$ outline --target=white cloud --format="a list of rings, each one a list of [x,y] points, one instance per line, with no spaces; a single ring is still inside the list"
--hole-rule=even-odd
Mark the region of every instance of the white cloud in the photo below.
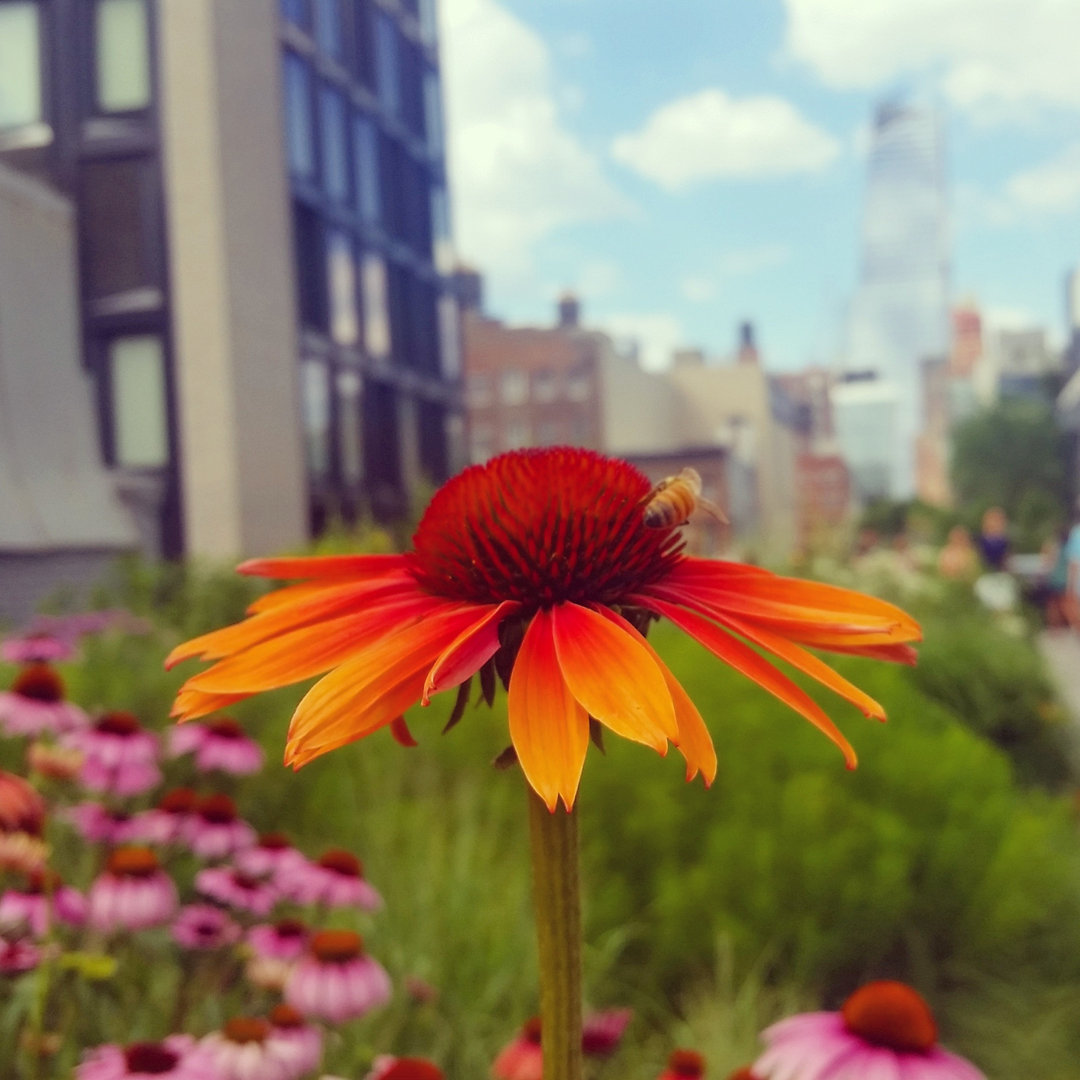
[[[540,36],[494,0],[446,0],[441,6],[441,36],[451,180],[457,246],[464,258],[495,277],[523,280],[532,273],[533,246],[552,231],[577,222],[599,220],[629,213],[630,203],[604,176],[600,163],[561,123],[548,48]]]
[[[1076,74],[1077,42],[1080,38],[1080,5],[1073,0],[874,0],[857,4],[849,0],[785,0],[788,15],[786,53],[811,67],[824,82],[833,87],[875,89],[912,77],[932,78],[953,104],[985,120],[1026,118],[1034,108],[1053,106],[1080,108],[1080,81]]]
[[[817,171],[825,167],[838,153],[838,144],[832,136],[808,122],[787,102],[773,95],[733,99],[718,88],[710,88],[669,103],[655,110],[638,132],[617,136],[612,145],[613,156],[639,173],[669,189],[676,190],[693,183],[716,178],[747,178]]]
[[[583,263],[577,275],[576,290],[586,305],[590,300],[607,296],[615,292],[623,282],[622,269],[617,262],[607,259],[590,259]]]
[[[666,369],[670,364],[672,353],[686,343],[683,328],[677,317],[665,312],[634,312],[630,313],[615,313],[596,318],[597,326],[610,334],[617,344],[624,346],[636,341],[639,348],[642,365],[646,370],[656,371]]]
[[[1066,213],[1080,207],[1080,141],[1067,147],[1056,157],[1015,175],[1007,184],[1007,192],[1012,201],[1024,209],[1049,213]]]

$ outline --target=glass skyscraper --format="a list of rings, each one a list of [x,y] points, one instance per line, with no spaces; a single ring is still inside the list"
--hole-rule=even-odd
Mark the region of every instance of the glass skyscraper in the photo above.
[[[941,118],[934,108],[916,104],[888,103],[878,107],[872,129],[862,230],[860,276],[851,311],[845,360],[848,372],[874,372],[890,389],[897,408],[886,456],[890,464],[880,495],[905,498],[914,491],[915,441],[922,425],[920,373],[924,359],[945,356],[948,341],[949,239],[945,174],[945,142]]]

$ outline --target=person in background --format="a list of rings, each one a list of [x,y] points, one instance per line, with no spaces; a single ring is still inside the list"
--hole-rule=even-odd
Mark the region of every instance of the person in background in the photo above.
[[[1069,626],[1067,615],[1068,574],[1069,566],[1068,543],[1070,530],[1064,528],[1057,537],[1047,540],[1042,549],[1042,570],[1031,591],[1030,599],[1042,612],[1047,628],[1060,628]]]
[[[980,531],[977,540],[977,545],[986,570],[992,573],[1005,571],[1009,550],[1008,524],[1004,510],[999,507],[991,507],[983,514]]]
[[[979,555],[972,541],[969,530],[961,525],[955,525],[949,532],[947,539],[938,556],[938,572],[943,577],[951,580],[971,583],[979,574]]]
[[[1069,626],[1076,631],[1080,631],[1080,499],[1079,497],[1073,511],[1072,523],[1065,546],[1065,554],[1067,563],[1066,574],[1066,587],[1063,605],[1064,614]]]

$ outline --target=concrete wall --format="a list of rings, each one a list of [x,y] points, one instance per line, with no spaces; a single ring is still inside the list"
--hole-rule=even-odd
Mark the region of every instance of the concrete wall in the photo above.
[[[282,136],[277,0],[161,0],[159,48],[164,170],[167,204],[185,527],[189,554],[222,558],[275,551],[298,544],[306,535],[306,495],[298,392],[297,335],[288,195]]]
[[[86,586],[108,558],[137,546],[138,533],[100,459],[92,385],[81,363],[73,209],[68,201],[38,181],[0,165],[0,618],[22,618],[51,591]]]

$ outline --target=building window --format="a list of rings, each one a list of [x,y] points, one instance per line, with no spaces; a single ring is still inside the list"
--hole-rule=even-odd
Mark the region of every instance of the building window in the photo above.
[[[95,62],[97,105],[104,112],[128,112],[143,109],[149,104],[151,96],[150,55],[146,0],[97,0],[95,12]]]
[[[322,179],[325,191],[337,202],[344,203],[348,197],[348,164],[345,101],[340,91],[324,85],[320,90]]]
[[[439,339],[441,366],[444,376],[451,379],[457,378],[461,370],[461,341],[459,321],[459,309],[456,299],[449,295],[444,294],[439,297],[438,306]]]
[[[310,15],[309,0],[281,0],[281,9],[282,15],[285,20],[305,29],[309,29],[311,21]]]
[[[391,348],[391,338],[386,264],[381,256],[369,252],[364,255],[362,265],[362,288],[365,349],[371,357],[378,359],[388,359]]]
[[[39,13],[37,3],[27,2],[0,3],[0,130],[35,123],[42,119],[42,90],[41,85]]]
[[[544,368],[535,371],[532,376],[533,384],[533,392],[536,402],[549,403],[556,399],[558,392],[558,382],[556,374],[552,369]]]
[[[80,221],[84,278],[89,296],[98,299],[142,288],[161,286],[161,281],[156,229],[158,218],[158,192],[156,175],[151,160],[140,158],[84,162],[81,175]]]
[[[471,462],[475,464],[481,464],[488,460],[495,452],[494,430],[489,422],[474,422],[470,425],[469,440],[469,453]]]
[[[505,426],[505,442],[507,450],[525,448],[531,445],[531,440],[528,422],[523,419],[515,419],[507,422]]]
[[[305,454],[309,475],[316,480],[325,480],[329,477],[331,448],[330,439],[331,413],[330,408],[330,386],[327,366],[321,360],[308,359],[301,363],[301,385]]]
[[[588,371],[578,370],[570,374],[567,385],[567,396],[573,401],[579,402],[588,400],[592,393],[592,381]]]
[[[312,178],[315,170],[315,156],[312,117],[312,73],[309,65],[295,53],[286,52],[284,59],[284,106],[289,167],[294,175],[303,178]]]
[[[368,116],[359,114],[354,118],[353,143],[353,168],[357,210],[365,224],[375,224],[381,219],[380,198],[378,141],[374,124]]]
[[[401,109],[400,84],[399,36],[397,28],[389,16],[380,11],[375,13],[375,69],[377,94],[382,105],[390,115],[399,116]]]
[[[316,38],[320,48],[335,59],[342,60],[344,51],[343,16],[341,0],[316,0]]]
[[[466,399],[467,407],[471,409],[484,408],[492,405],[494,400],[491,377],[484,373],[472,373],[467,377],[466,386]]]
[[[380,520],[400,516],[406,509],[401,480],[400,449],[396,395],[393,388],[376,381],[366,383],[363,398],[363,448],[366,484],[373,513]]]
[[[326,261],[322,222],[316,212],[299,202],[294,205],[293,229],[297,272],[298,307],[302,326],[326,332],[328,312]]]
[[[445,188],[436,185],[431,188],[430,196],[432,236],[432,256],[435,267],[441,273],[448,274],[454,269],[455,260],[450,228],[448,202]]]
[[[429,152],[432,157],[441,157],[443,150],[442,108],[439,78],[435,72],[429,70],[424,73],[423,86],[425,127]]]
[[[363,477],[362,434],[362,381],[360,375],[353,370],[345,369],[338,372],[337,383],[339,427],[339,450],[342,482],[352,488],[360,486]]]
[[[524,372],[515,368],[502,372],[500,383],[500,397],[503,404],[510,405],[519,405],[527,402],[529,394],[528,375]]]
[[[437,41],[437,24],[435,6],[435,0],[419,0],[419,19],[422,39],[426,45],[433,46]]]
[[[359,339],[359,318],[357,306],[356,272],[350,241],[343,233],[332,231],[327,234],[326,263],[328,285],[330,336],[336,343],[348,346],[355,345]]]
[[[120,467],[139,468],[162,468],[169,460],[164,361],[162,342],[160,336],[147,334],[114,338],[108,344],[108,355],[112,443],[112,463]]]
[[[546,446],[557,445],[565,441],[564,432],[564,424],[560,421],[543,421],[538,424],[537,431],[537,441],[539,446]]]

